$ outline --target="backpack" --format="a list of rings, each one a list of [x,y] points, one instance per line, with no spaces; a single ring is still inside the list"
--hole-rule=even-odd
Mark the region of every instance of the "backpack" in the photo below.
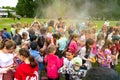
[[[41,48],[44,46],[45,40],[44,36],[39,36],[37,42],[37,43],[40,49]]]

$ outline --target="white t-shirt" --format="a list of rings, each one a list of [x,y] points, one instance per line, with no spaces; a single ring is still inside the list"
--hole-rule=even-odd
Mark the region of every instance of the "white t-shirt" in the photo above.
[[[13,57],[14,59],[14,55],[9,53],[4,53],[0,51],[0,67],[7,67],[13,64],[14,62]]]

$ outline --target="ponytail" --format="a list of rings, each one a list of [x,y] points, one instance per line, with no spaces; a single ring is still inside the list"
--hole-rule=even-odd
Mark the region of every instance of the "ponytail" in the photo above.
[[[37,65],[37,64],[33,56],[31,54],[29,57],[30,64],[32,68],[36,67]]]

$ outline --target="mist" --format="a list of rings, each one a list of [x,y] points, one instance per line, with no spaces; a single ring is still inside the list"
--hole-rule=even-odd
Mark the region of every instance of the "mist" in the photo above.
[[[42,7],[40,11],[42,12],[42,17],[47,18],[57,19],[57,18],[61,17],[67,19],[75,19],[79,20],[77,19],[82,20],[87,19],[92,17],[93,19],[93,17],[100,18],[98,17],[102,15],[104,17],[105,15],[103,14],[107,12],[108,13],[113,10],[114,10],[114,9],[116,5],[114,1],[107,1],[107,2],[103,4],[99,3],[99,1],[95,0],[53,0],[51,4],[47,5],[47,7]],[[39,11],[37,12],[36,11],[36,16],[40,16],[41,15]],[[41,7],[41,6],[42,5],[38,6]],[[37,9],[39,10],[39,8]]]

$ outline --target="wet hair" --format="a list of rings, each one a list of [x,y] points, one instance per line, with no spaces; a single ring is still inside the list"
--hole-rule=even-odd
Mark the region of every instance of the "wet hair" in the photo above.
[[[103,67],[95,67],[97,68],[92,68],[89,70],[88,70],[84,80],[120,80],[120,78],[118,74],[115,70],[109,68]]]
[[[92,49],[88,46],[90,45],[93,45],[94,44],[94,40],[90,38],[88,39],[87,39],[85,44],[86,48],[86,53],[90,53],[88,52]]]
[[[7,40],[3,41],[4,42],[0,45],[0,49],[6,48],[6,49],[10,50],[11,49],[15,49],[16,47],[16,43],[12,40]]]
[[[50,53],[54,53],[52,52],[57,50],[55,49],[57,49],[55,45],[51,44],[47,47],[47,52]]]
[[[37,64],[33,56],[31,55],[30,54],[29,50],[25,49],[26,48],[22,48],[19,50],[19,54],[20,56],[24,56],[25,58],[29,58],[30,64],[31,67],[34,68],[38,65]]]

